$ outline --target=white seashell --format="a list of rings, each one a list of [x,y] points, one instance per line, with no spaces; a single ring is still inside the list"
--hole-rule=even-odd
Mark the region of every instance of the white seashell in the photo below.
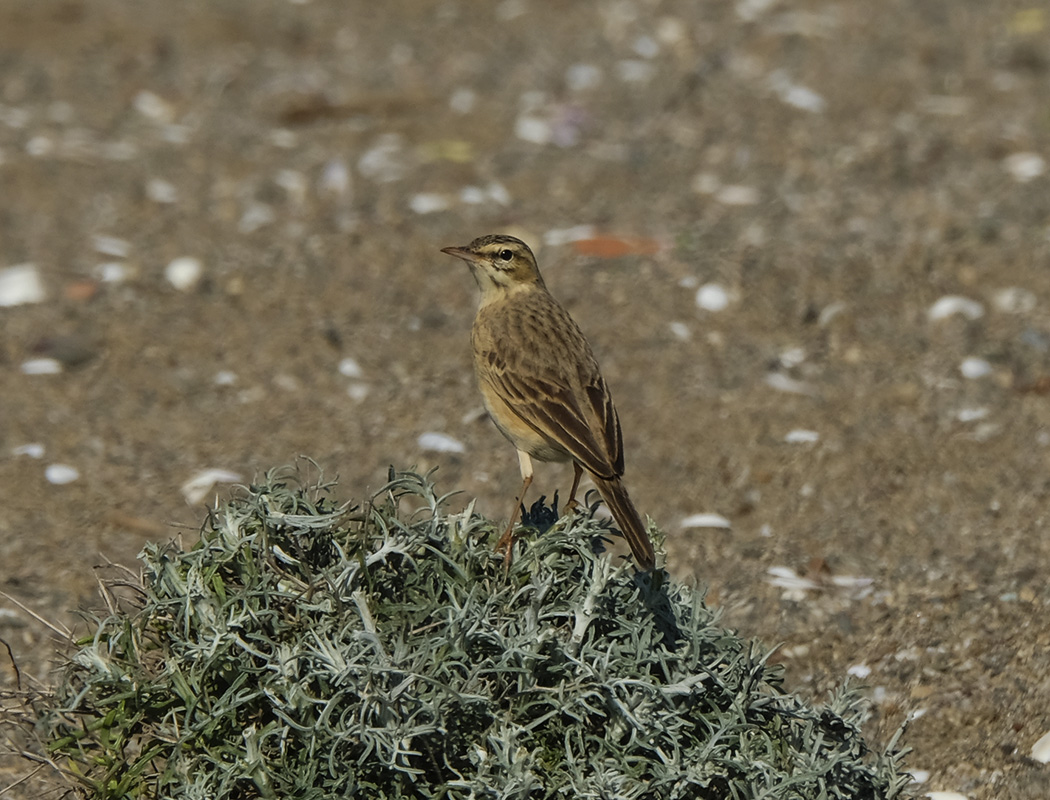
[[[25,147],[26,153],[31,156],[37,158],[47,157],[54,153],[55,149],[55,145],[52,139],[43,135],[38,135],[29,139]]]
[[[864,664],[858,664],[851,666],[846,670],[847,674],[864,680],[870,676],[872,671],[870,667]]]
[[[177,190],[174,184],[162,179],[154,178],[148,181],[146,187],[146,194],[149,199],[155,202],[163,204],[172,204],[177,202]]]
[[[794,429],[786,434],[784,440],[787,443],[814,443],[819,441],[820,437],[818,432],[804,429]]]
[[[276,215],[272,207],[266,204],[258,202],[253,202],[246,207],[238,223],[238,231],[244,234],[250,234],[263,227],[272,223],[276,219]]]
[[[42,280],[36,266],[31,263],[0,269],[0,307],[42,302],[47,297]]]
[[[460,189],[459,201],[465,204],[475,205],[483,203],[487,200],[488,196],[483,188],[476,186],[467,186]]]
[[[971,379],[978,379],[990,375],[993,371],[992,365],[987,361],[983,359],[975,357],[967,357],[961,363],[959,369],[964,378]]]
[[[130,277],[131,272],[127,266],[120,262],[106,262],[97,265],[94,270],[94,273],[99,280],[104,283],[122,283]]]
[[[986,418],[990,413],[988,408],[984,407],[973,407],[961,409],[957,412],[956,417],[958,421],[966,423],[980,420]]]
[[[45,453],[45,448],[43,444],[39,443],[29,443],[16,447],[11,450],[12,454],[17,456],[24,455],[36,459],[42,458]]]
[[[216,483],[230,483],[242,481],[242,476],[236,472],[217,468],[208,468],[198,472],[181,486],[180,490],[187,504],[195,505],[203,501],[211,491]]]
[[[449,100],[449,107],[454,111],[461,114],[465,114],[469,113],[474,109],[477,99],[476,93],[472,89],[462,87],[455,90]]]
[[[97,234],[92,237],[92,244],[95,251],[101,254],[117,258],[125,258],[129,255],[131,247],[129,242],[121,238],[105,235]]]
[[[719,312],[724,310],[730,305],[730,296],[728,291],[718,283],[709,283],[702,286],[697,290],[696,297],[696,303],[701,309],[711,312]]]
[[[153,92],[142,90],[136,94],[133,103],[134,109],[144,116],[156,122],[169,123],[174,120],[174,108],[169,103]]]
[[[353,400],[359,402],[365,399],[369,393],[371,388],[369,384],[361,382],[353,382],[347,386],[347,395]]]
[[[715,194],[721,187],[721,181],[714,173],[702,172],[694,176],[691,185],[693,191],[700,194],[711,195]]]
[[[970,320],[976,320],[983,316],[984,308],[981,303],[962,296],[948,295],[937,300],[928,310],[928,318],[932,321],[942,320],[955,314],[959,314]]]
[[[811,591],[819,588],[817,584],[811,580],[801,577],[792,568],[775,566],[767,569],[767,573],[771,576],[769,583],[774,587],[785,589],[784,596],[788,599],[798,600],[804,598],[806,591]]]
[[[420,448],[426,451],[445,453],[464,453],[466,448],[461,442],[445,434],[436,432],[427,432],[420,435],[417,440],[417,443]]]
[[[358,170],[363,177],[378,183],[384,183],[397,181],[403,177],[407,169],[403,155],[403,138],[397,134],[384,134],[378,138],[375,144],[360,157],[357,166]]]
[[[806,382],[795,379],[781,372],[768,372],[764,378],[764,382],[773,389],[787,393],[803,395],[813,395],[815,392],[812,386]]]
[[[735,10],[739,18],[746,22],[750,22],[754,21],[777,2],[777,0],[739,0],[735,6]]]
[[[1050,762],[1050,732],[1047,732],[1035,742],[1031,750],[1030,757],[1037,762],[1045,764]]]
[[[637,38],[634,42],[632,46],[633,51],[639,56],[646,59],[651,59],[657,56],[660,51],[660,47],[657,41],[651,37],[643,35]]]
[[[931,800],[971,800],[968,796],[952,791],[936,791],[927,793],[925,796]]]
[[[489,198],[498,204],[506,206],[511,203],[511,197],[509,192],[503,184],[493,181],[486,188]]]
[[[558,246],[568,244],[577,241],[585,240],[593,238],[596,234],[596,228],[592,225],[579,225],[568,228],[556,229],[548,230],[543,237],[544,244],[548,246]]]
[[[1004,169],[1016,180],[1023,183],[1030,181],[1044,173],[1046,168],[1046,160],[1037,154],[1028,152],[1013,153],[1004,159],[1002,163]]]
[[[275,176],[275,182],[286,194],[290,202],[297,207],[305,203],[308,187],[308,182],[306,177],[302,172],[291,169],[280,169]]]
[[[172,286],[180,291],[191,291],[201,279],[203,272],[203,264],[199,259],[185,256],[174,259],[165,267],[165,277]]]
[[[353,357],[346,357],[339,362],[338,369],[339,373],[347,378],[359,379],[364,377],[363,371],[358,362]]]
[[[688,341],[691,337],[691,332],[689,328],[685,323],[678,321],[673,321],[668,323],[670,331],[675,337],[681,341]]]
[[[352,183],[350,170],[342,159],[335,158],[330,160],[324,165],[318,183],[318,191],[322,194],[327,194],[337,197],[345,197],[350,191]]]
[[[993,304],[996,309],[1004,313],[1018,314],[1031,312],[1036,308],[1037,302],[1036,296],[1029,290],[1018,287],[1009,287],[998,290],[993,296]]]
[[[60,464],[51,464],[45,470],[45,477],[48,482],[55,485],[64,485],[76,481],[80,476],[78,470],[70,465]]]
[[[699,513],[688,516],[681,520],[680,525],[683,528],[714,528],[727,529],[731,528],[731,524],[729,520],[723,516],[716,513]]]
[[[824,112],[826,106],[826,102],[821,95],[809,88],[792,81],[785,70],[778,69],[769,75],[768,80],[769,85],[780,100],[786,104],[799,109],[816,113]]]
[[[418,193],[411,197],[409,202],[409,206],[412,211],[418,214],[428,214],[447,210],[451,204],[449,200],[445,195],[434,193]]]
[[[530,114],[523,114],[516,119],[514,129],[515,135],[518,139],[539,145],[545,145],[551,141],[553,134],[551,124],[544,118]]]
[[[714,193],[715,199],[725,205],[738,206],[754,205],[758,203],[760,199],[760,195],[758,191],[752,187],[741,185],[727,185],[717,189]]]
[[[604,73],[601,68],[593,64],[579,63],[571,66],[567,69],[565,80],[570,91],[582,91],[596,88],[601,82]]]
[[[43,375],[58,374],[62,372],[62,365],[57,359],[45,357],[27,360],[21,364],[21,371],[27,375]]]

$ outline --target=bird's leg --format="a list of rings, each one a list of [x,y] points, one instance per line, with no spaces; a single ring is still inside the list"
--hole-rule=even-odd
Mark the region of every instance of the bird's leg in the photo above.
[[[573,461],[574,477],[569,497],[564,506],[566,512],[576,509],[579,505],[575,498],[578,487],[581,479],[583,468],[578,462]]]
[[[519,465],[523,481],[522,489],[519,496],[515,501],[506,530],[498,541],[495,548],[496,552],[503,552],[505,569],[509,569],[512,559],[514,538],[513,529],[518,517],[520,507],[524,502],[526,493],[533,479],[533,471],[531,459],[527,453],[518,450]]]

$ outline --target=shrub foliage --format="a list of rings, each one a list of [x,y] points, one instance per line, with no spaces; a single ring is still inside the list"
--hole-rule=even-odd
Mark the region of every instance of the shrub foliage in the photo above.
[[[557,520],[543,534],[525,534],[509,572],[491,550],[499,529],[471,510],[448,515],[428,476],[390,470],[389,483],[369,501],[356,506],[331,500],[331,483],[302,481],[289,469],[277,471],[210,515],[194,547],[148,545],[141,556],[145,567],[135,604],[93,621],[93,634],[81,641],[58,689],[41,715],[51,756],[77,774],[82,794],[94,798],[705,798],[894,798],[905,791],[899,751],[871,752],[861,738],[864,704],[849,690],[816,708],[784,690],[765,649],[722,628],[697,591],[670,581],[665,573],[638,574],[602,551],[608,528],[586,508]]]

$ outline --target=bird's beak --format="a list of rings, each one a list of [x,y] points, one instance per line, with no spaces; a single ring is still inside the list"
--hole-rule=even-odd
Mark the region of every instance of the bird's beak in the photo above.
[[[468,262],[472,262],[476,260],[475,254],[465,247],[447,247],[441,249],[441,252],[445,253],[464,260]]]

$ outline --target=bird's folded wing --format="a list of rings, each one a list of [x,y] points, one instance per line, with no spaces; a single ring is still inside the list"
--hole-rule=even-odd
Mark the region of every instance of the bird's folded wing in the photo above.
[[[586,385],[575,391],[554,376],[533,377],[497,368],[488,370],[484,378],[518,417],[539,434],[554,441],[590,472],[609,478],[623,473],[623,449],[619,420],[604,381],[600,375],[593,375]]]

